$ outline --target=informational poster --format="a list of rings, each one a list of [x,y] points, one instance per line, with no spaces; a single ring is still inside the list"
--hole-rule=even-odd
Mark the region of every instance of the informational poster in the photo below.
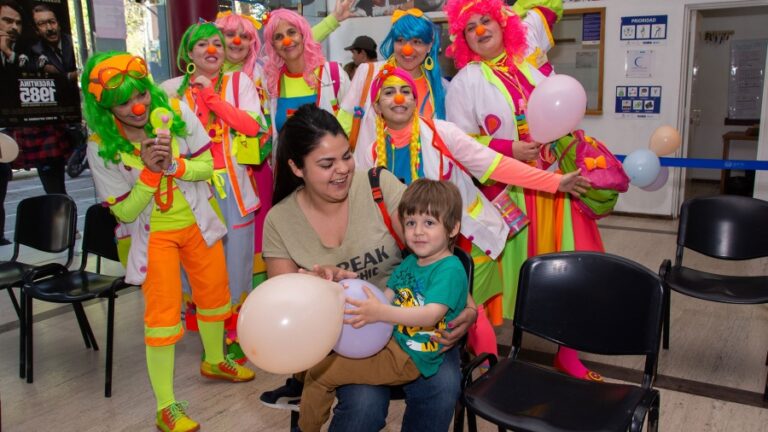
[[[616,87],[615,100],[615,111],[617,117],[630,118],[654,118],[659,116],[661,104],[662,87],[655,85],[625,85]]]
[[[650,45],[665,44],[667,40],[668,28],[668,15],[659,15],[657,16],[635,16],[621,17],[620,36],[620,40],[627,45]]]
[[[601,14],[599,13],[584,13],[582,19],[582,44],[587,45],[599,45],[601,38],[601,31],[602,27],[601,18]]]
[[[653,76],[654,56],[654,50],[627,50],[625,60],[625,76],[629,78],[649,78]]]
[[[755,120],[756,122],[760,119],[765,70],[766,56],[766,50],[768,46],[768,40],[763,39],[759,40],[735,40],[731,42],[730,53],[730,66],[728,98],[728,118],[735,120]]]
[[[7,2],[0,6],[0,90],[0,127],[27,126],[55,123],[79,122],[81,118],[79,91],[77,85],[78,75],[70,27],[69,12],[66,0],[48,0],[44,3],[30,0],[20,0],[14,3]]]

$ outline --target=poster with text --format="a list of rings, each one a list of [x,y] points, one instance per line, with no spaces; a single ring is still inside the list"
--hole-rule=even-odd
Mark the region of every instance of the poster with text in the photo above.
[[[30,126],[54,123],[80,122],[81,117],[77,67],[66,0],[33,1],[29,0],[4,0],[0,9],[0,127]]]

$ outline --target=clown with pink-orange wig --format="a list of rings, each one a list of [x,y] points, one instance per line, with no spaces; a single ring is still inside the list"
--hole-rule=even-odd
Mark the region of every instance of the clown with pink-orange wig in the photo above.
[[[338,111],[339,101],[349,86],[349,78],[338,63],[326,61],[319,43],[313,38],[311,29],[305,18],[293,11],[285,9],[278,9],[271,12],[269,20],[264,29],[264,37],[267,42],[264,46],[265,60],[264,69],[266,76],[266,85],[270,103],[270,111],[275,139],[274,146],[278,145],[276,139],[284,123],[301,105],[312,103],[334,114]]]
[[[554,44],[550,29],[562,13],[562,1],[520,0],[511,8],[501,0],[448,0],[445,9],[453,42],[446,52],[461,69],[452,82],[446,98],[447,118],[481,143],[501,153],[543,168],[548,167],[554,160],[546,145],[531,141],[525,117],[527,101],[535,86],[554,71],[545,54]],[[496,323],[500,322],[500,311],[505,318],[513,318],[519,268],[528,257],[555,251],[579,250],[604,251],[596,223],[578,210],[567,194],[554,194],[486,182],[481,189],[488,199],[503,199],[514,202],[530,219],[529,225],[509,240],[499,261],[503,277],[501,296],[486,299],[486,305]],[[579,362],[577,351],[561,347],[555,359],[555,367],[577,378],[599,381],[603,378]]]

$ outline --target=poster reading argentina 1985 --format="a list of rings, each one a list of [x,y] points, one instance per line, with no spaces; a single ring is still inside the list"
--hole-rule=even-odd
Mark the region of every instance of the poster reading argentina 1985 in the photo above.
[[[40,124],[79,122],[81,114],[78,84],[78,76],[69,18],[69,13],[66,0],[0,0],[0,127],[29,126]]]

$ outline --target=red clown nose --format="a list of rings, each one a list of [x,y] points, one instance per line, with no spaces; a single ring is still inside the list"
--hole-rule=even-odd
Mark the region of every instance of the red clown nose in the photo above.
[[[486,28],[484,25],[480,24],[475,28],[475,32],[477,36],[481,36],[485,34],[486,30]]]
[[[136,103],[131,107],[131,111],[134,115],[139,116],[143,115],[146,111],[146,105],[142,103]]]
[[[235,36],[232,41],[234,45],[240,45],[241,43],[242,42],[240,37],[239,36]]]
[[[412,55],[414,52],[414,50],[410,43],[406,43],[402,48],[401,51],[403,55],[408,56]]]
[[[209,54],[214,54],[217,52],[217,48],[214,45],[210,44],[209,44],[206,49],[206,52]]]
[[[405,102],[405,97],[403,94],[399,93],[398,93],[394,96],[394,100],[395,104],[400,105],[404,104]]]
[[[292,42],[291,38],[286,36],[282,40],[282,45],[285,47],[290,46]]]

